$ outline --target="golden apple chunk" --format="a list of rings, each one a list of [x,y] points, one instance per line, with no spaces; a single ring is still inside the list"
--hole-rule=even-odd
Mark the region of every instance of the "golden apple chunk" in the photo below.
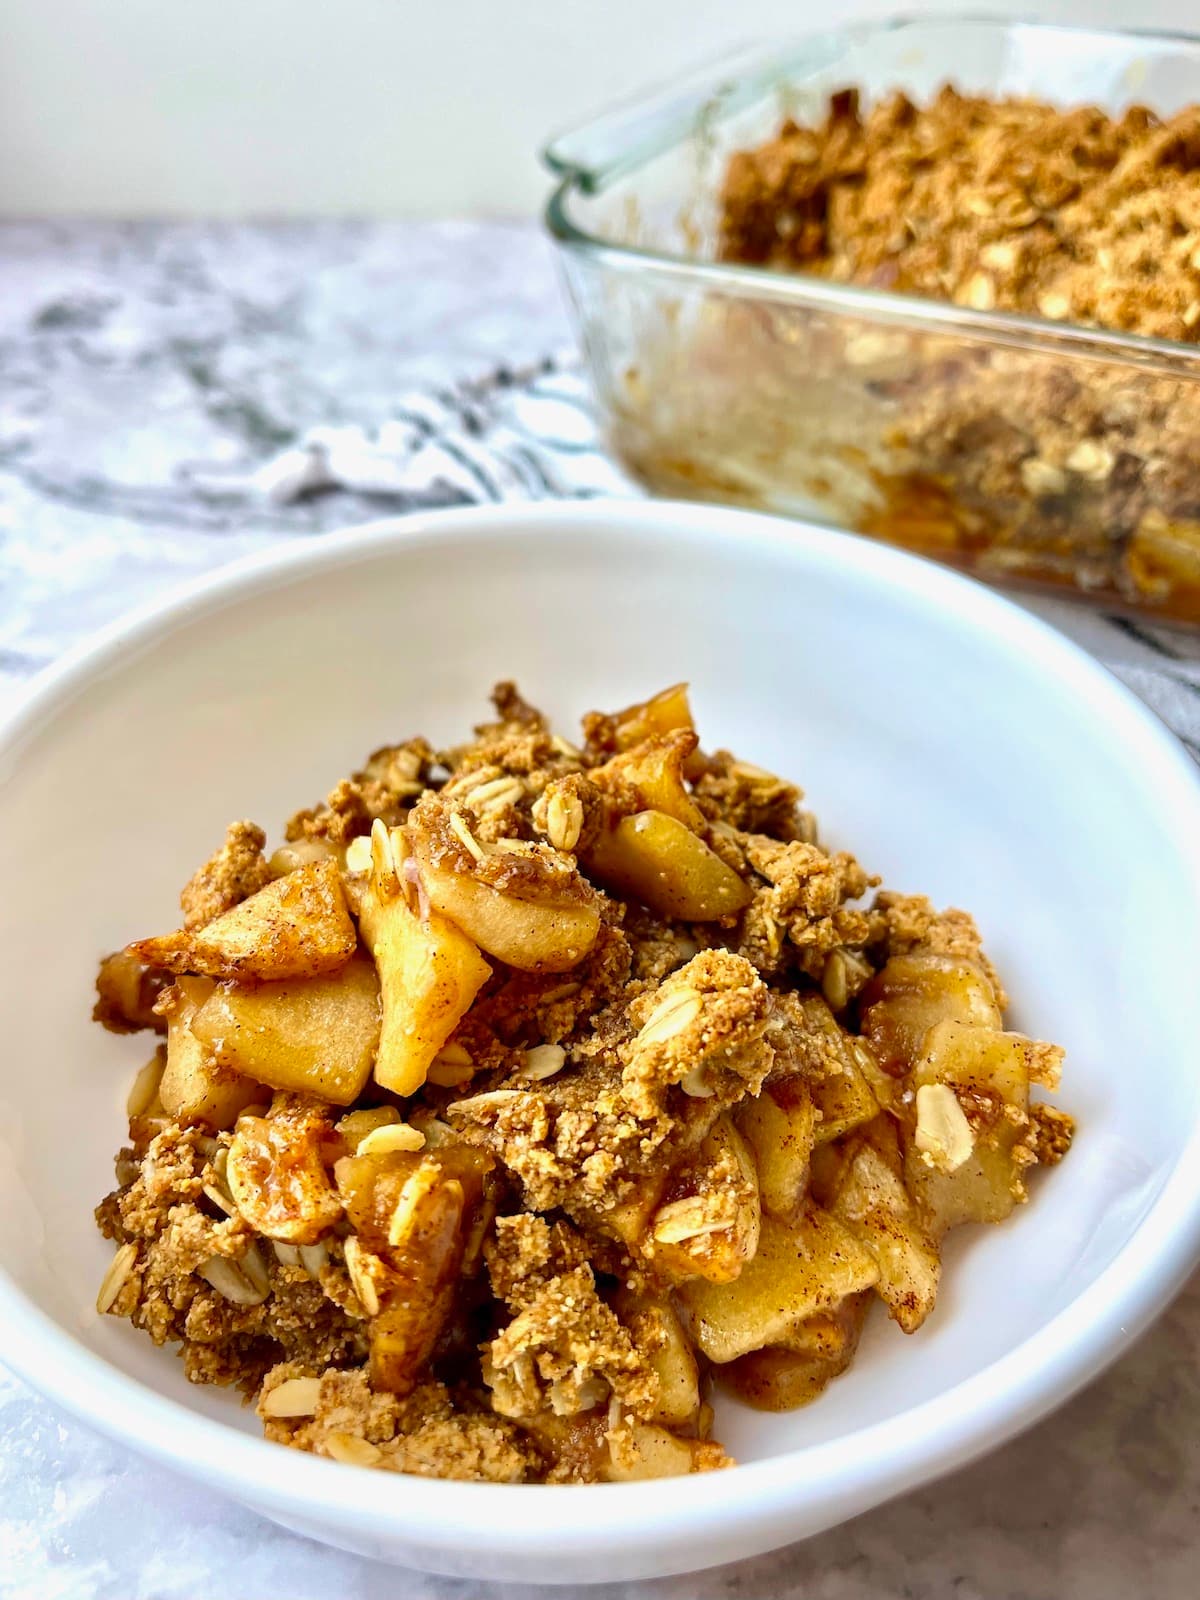
[[[797,1076],[766,1084],[759,1096],[746,1098],[735,1111],[735,1123],[752,1151],[757,1169],[762,1209],[780,1222],[793,1223],[800,1212],[808,1182],[809,1164],[815,1140],[816,1114],[811,1096],[804,1080]]]
[[[618,750],[626,750],[647,738],[680,730],[694,731],[694,723],[689,702],[687,682],[681,682],[667,688],[645,701],[636,703],[613,714],[612,720],[615,726],[615,742]]]
[[[969,1153],[949,1170],[916,1142],[920,1124],[907,1130],[905,1181],[926,1211],[934,1237],[962,1222],[1001,1222],[1025,1196],[1023,1176],[1033,1158],[1028,1148],[1030,1060],[1038,1047],[1026,1036],[945,1020],[928,1031],[924,1050],[910,1077],[919,1113],[922,1088],[941,1084],[950,1090],[964,1120],[969,1117]]]
[[[690,1280],[677,1292],[695,1344],[711,1361],[723,1363],[764,1347],[785,1342],[808,1318],[835,1309],[845,1297],[871,1287],[878,1281],[878,1267],[869,1252],[840,1222],[810,1202],[793,1228],[764,1215],[757,1251],[734,1281],[718,1284],[701,1279]]]
[[[869,1306],[870,1296],[864,1292],[848,1296],[834,1312],[818,1314],[797,1327],[784,1344],[751,1351],[720,1368],[720,1381],[747,1404],[765,1411],[790,1411],[813,1401],[832,1379],[844,1372],[853,1358]]]
[[[527,899],[504,893],[470,875],[438,867],[422,857],[420,869],[421,880],[435,913],[441,913],[483,950],[516,969],[533,972],[558,972],[572,969],[591,951],[599,934],[600,920],[598,899],[567,898],[557,902]]]
[[[891,958],[877,976],[868,983],[861,996],[862,1031],[884,1069],[897,1074],[910,1070],[921,1054],[930,1029],[944,1021],[952,1020],[984,1029],[999,1029],[1002,1023],[994,987],[981,965],[968,959],[919,949]]]
[[[293,1245],[313,1244],[342,1218],[342,1205],[329,1179],[324,1160],[323,1140],[329,1129],[321,1112],[308,1101],[291,1103],[267,1117],[242,1116],[239,1120],[228,1151],[225,1179],[240,1216],[257,1232],[270,1239]]]
[[[814,1142],[822,1145],[875,1118],[881,1108],[878,1093],[890,1091],[893,1085],[880,1070],[868,1046],[845,1032],[821,995],[806,994],[798,997],[797,1005],[807,1031],[812,1037],[812,1046],[822,1063],[822,1072],[808,1077],[807,1084],[816,1114]]]
[[[358,942],[342,889],[340,873],[336,861],[324,860],[302,866],[266,886],[204,926],[136,942],[130,948],[141,960],[174,973],[198,974],[218,978],[252,978],[271,981],[307,977],[334,971],[351,956]]]
[[[904,1185],[902,1157],[894,1121],[885,1114],[861,1132],[847,1154],[829,1210],[864,1243],[878,1264],[880,1275],[877,1291],[891,1315],[906,1333],[914,1332],[934,1308],[940,1275],[940,1254],[936,1243],[929,1235]]]
[[[376,822],[372,835],[372,870],[363,893],[359,922],[361,935],[376,963],[382,996],[382,1025],[374,1076],[382,1086],[404,1096],[412,1094],[424,1083],[430,1065],[492,972],[474,943],[453,923],[432,908],[425,917],[411,909],[401,885],[391,840],[383,823]]]
[[[336,1105],[349,1105],[361,1092],[369,1076],[379,1042],[381,1026],[380,985],[372,961],[358,953],[333,975],[250,987],[219,985],[197,1012],[192,1024],[193,1034],[209,1048],[217,1061],[276,1089],[312,1093]]]
[[[457,1146],[426,1154],[405,1153],[344,1157],[335,1164],[335,1177],[341,1201],[356,1232],[346,1242],[346,1261],[351,1280],[369,1317],[370,1367],[373,1387],[402,1395],[412,1390],[449,1314],[463,1260],[466,1226],[481,1204],[489,1157]]]
[[[651,810],[624,817],[601,831],[587,856],[587,869],[604,885],[639,900],[663,917],[688,921],[711,921],[738,912],[751,902],[752,892],[745,882],[681,821],[662,812]]]
[[[697,742],[693,733],[679,731],[672,734],[650,738],[614,756],[590,774],[591,781],[603,790],[618,786],[633,789],[642,809],[660,811],[675,818],[693,831],[701,831],[705,825],[705,818],[688,791],[685,781],[685,764],[695,752]]]
[[[163,1006],[167,1016],[166,1064],[159,1087],[159,1097],[167,1114],[183,1123],[202,1125],[216,1132],[233,1126],[240,1112],[256,1100],[265,1101],[270,1097],[262,1085],[219,1061],[209,1045],[193,1033],[194,1020],[215,989],[211,979],[182,978],[165,994]]]
[[[614,1305],[623,1323],[653,1330],[646,1341],[647,1361],[658,1381],[658,1396],[654,1411],[649,1420],[668,1427],[683,1427],[694,1424],[701,1402],[698,1364],[679,1318],[667,1295],[647,1291],[637,1292],[622,1288],[617,1295]]]

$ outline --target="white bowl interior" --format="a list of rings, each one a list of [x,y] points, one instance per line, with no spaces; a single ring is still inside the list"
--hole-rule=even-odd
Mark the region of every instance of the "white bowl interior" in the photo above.
[[[68,680],[35,723],[0,751],[0,877],[5,893],[0,990],[6,1033],[0,1089],[0,1261],[26,1296],[79,1342],[146,1386],[247,1430],[258,1426],[233,1397],[188,1387],[173,1357],[92,1307],[109,1251],[92,1226],[91,1208],[109,1187],[127,1086],[149,1045],[105,1034],[88,1020],[96,958],[134,936],[175,926],[178,888],[235,817],[254,817],[272,833],[380,743],[417,732],[448,742],[485,715],[492,680],[511,675],[570,732],[584,709],[618,705],[687,677],[702,738],[801,781],[830,841],[849,847],[891,886],[971,909],[1014,998],[1011,1024],[1068,1046],[1063,1103],[1081,1126],[1070,1160],[1035,1180],[1033,1203],[1000,1228],[964,1230],[952,1240],[941,1299],[927,1327],[908,1339],[877,1313],[853,1370],[806,1411],[770,1417],[721,1401],[717,1433],[743,1460],[766,1458],[877,1423],[969,1378],[1042,1329],[1126,1249],[1197,1125],[1195,955],[1200,946],[1200,898],[1182,890],[1178,816],[1141,760],[1127,760],[1122,694],[1051,641],[1057,670],[1048,673],[1035,630],[963,584],[833,535],[760,533],[737,517],[741,540],[725,537],[721,514],[658,506],[652,515],[618,507],[583,520],[561,509],[500,537],[457,513],[437,533],[323,547],[312,566],[197,600],[172,628],[144,630],[81,681]]]

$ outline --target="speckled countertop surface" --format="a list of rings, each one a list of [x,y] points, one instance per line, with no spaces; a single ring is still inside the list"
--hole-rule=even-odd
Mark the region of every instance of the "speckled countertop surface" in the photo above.
[[[396,391],[537,357],[569,341],[545,247],[525,225],[447,224],[334,224],[228,228],[79,225],[0,225],[0,707],[32,672],[90,630],[188,576],[280,539],[301,538],[378,513],[370,499],[338,494],[275,509],[223,484],[314,423],[386,420]],[[1129,1355],[1052,1419],[973,1468],[796,1548],[706,1575],[589,1590],[599,1600],[786,1600],[875,1600],[883,1595],[960,1600],[1185,1600],[1200,1592],[1200,1278]],[[425,1578],[320,1547],[141,1461],[54,1409],[0,1369],[0,1596],[48,1600],[204,1600],[218,1592],[243,1600],[385,1600],[509,1600],[561,1592]]]

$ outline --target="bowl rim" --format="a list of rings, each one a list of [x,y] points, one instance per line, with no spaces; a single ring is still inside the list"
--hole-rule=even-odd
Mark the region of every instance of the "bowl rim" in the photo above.
[[[252,1505],[369,1536],[407,1540],[414,1546],[474,1553],[529,1553],[533,1527],[549,1530],[562,1558],[610,1549],[617,1538],[628,1553],[685,1544],[703,1527],[705,1542],[759,1536],[761,1549],[789,1542],[788,1517],[802,1507],[820,1527],[932,1480],[996,1447],[1058,1406],[1121,1354],[1162,1310],[1200,1257],[1200,1115],[1170,1174],[1126,1245],[1090,1285],[1037,1332],[972,1377],[881,1422],[721,1473],[629,1484],[566,1486],[473,1484],[406,1476],[400,1494],[392,1474],[343,1471],[339,1464],[283,1448],[194,1411],[118,1370],[30,1300],[0,1265],[0,1320],[4,1363],[46,1397],[118,1442]],[[456,507],[387,518],[236,560],[109,624],[44,670],[0,721],[0,770],[96,677],[191,624],[269,588],[331,569],[497,539],[540,541],[568,532],[621,543],[653,536],[681,553],[693,544],[790,553],[797,562],[887,589],[959,629],[983,629],[998,652],[1033,659],[1099,713],[1147,782],[1183,866],[1181,893],[1200,895],[1200,773],[1175,739],[1147,707],[1086,652],[1035,616],[972,580],[913,555],[827,528],[744,510],[669,501],[596,501]]]

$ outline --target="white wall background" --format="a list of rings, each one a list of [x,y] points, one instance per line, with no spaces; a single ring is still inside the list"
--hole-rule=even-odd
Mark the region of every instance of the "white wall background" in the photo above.
[[[619,97],[747,40],[805,31],[848,18],[917,8],[897,0],[573,0],[0,0],[0,215],[20,216],[86,213],[109,216],[523,213],[535,208],[546,188],[535,153],[545,135]],[[1198,0],[1043,0],[1045,19],[1167,28],[1200,27]],[[979,0],[977,7],[927,0],[927,9],[1029,13],[1037,0]]]

